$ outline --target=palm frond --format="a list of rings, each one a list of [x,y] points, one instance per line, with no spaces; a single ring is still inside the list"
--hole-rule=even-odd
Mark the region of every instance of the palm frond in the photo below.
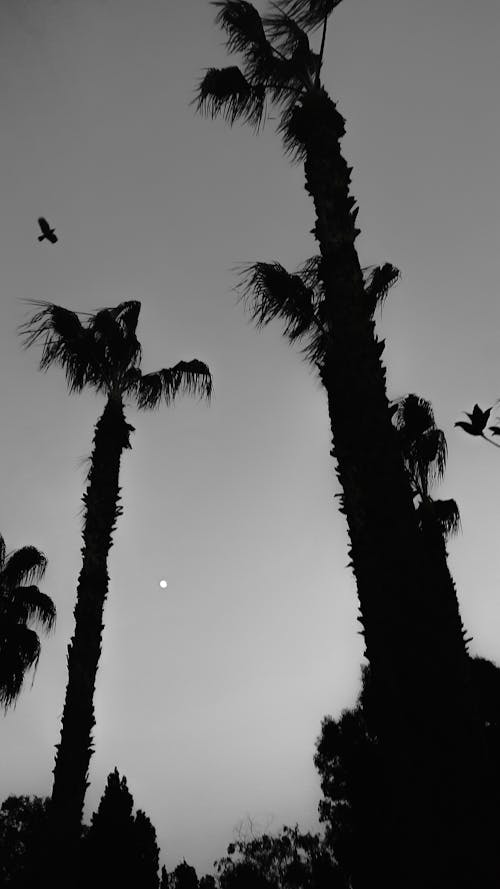
[[[435,426],[435,421],[432,406],[429,402],[413,393],[411,393],[397,400],[397,408],[394,414],[394,423],[396,427],[403,435],[406,440],[411,441],[415,440],[430,428]]]
[[[162,400],[169,405],[178,394],[191,394],[210,399],[212,391],[212,382],[209,369],[203,362],[196,360],[187,362],[183,361],[179,362],[173,367],[142,375],[135,384],[135,390],[139,409],[152,409],[158,407]]]
[[[299,267],[297,271],[305,285],[313,290],[318,288],[322,288],[322,282],[320,278],[320,266],[322,258],[321,254],[317,254],[304,261]]]
[[[212,4],[220,9],[216,17],[216,22],[227,34],[226,46],[229,52],[240,52],[243,57],[246,76],[253,81],[259,81],[268,76],[273,71],[273,49],[266,36],[261,16],[252,4],[243,0],[217,0]]]
[[[461,523],[459,507],[454,499],[448,499],[446,500],[433,500],[433,507],[437,519],[441,527],[446,538],[456,534],[461,530]]]
[[[416,493],[424,498],[428,497],[429,488],[444,475],[447,457],[447,445],[444,433],[436,426],[431,403],[413,393],[397,400],[393,414],[393,421],[398,433],[402,455]]]
[[[17,623],[25,624],[32,622],[39,624],[47,633],[53,629],[56,619],[56,609],[51,597],[41,592],[37,586],[31,585],[29,586],[19,586],[11,590],[7,598],[2,605],[9,617]]]
[[[443,431],[436,427],[429,429],[421,435],[421,439],[417,445],[419,458],[422,462],[423,466],[427,467],[428,478],[430,484],[443,479],[447,458],[447,445],[445,436]]]
[[[43,578],[47,565],[47,560],[45,555],[33,546],[24,546],[8,555],[0,575],[0,584],[2,588],[9,591],[25,583],[38,582]]]
[[[198,88],[195,100],[199,112],[214,117],[221,115],[225,121],[232,125],[239,119],[258,129],[265,115],[266,93],[264,84],[251,84],[236,65],[220,69],[212,68],[208,69]]]
[[[7,623],[2,626],[0,634],[0,706],[6,711],[17,699],[21,691],[25,675],[32,667],[36,671],[41,651],[40,641],[36,632],[23,625],[18,625]]]
[[[363,268],[365,292],[370,302],[371,311],[373,312],[377,306],[382,307],[390,288],[400,279],[401,275],[398,269],[389,263],[385,263],[381,266],[372,266]]]
[[[421,527],[425,528],[426,524],[430,522],[438,526],[445,540],[451,536],[457,534],[461,529],[461,523],[458,505],[454,499],[440,500],[435,500],[429,497],[421,501],[417,508],[417,514]]]
[[[268,43],[260,14],[253,5],[245,0],[214,0],[213,5],[219,9],[214,22],[228,34],[226,45],[229,52],[238,52],[245,54],[249,48],[260,46],[263,50]]]
[[[110,310],[113,316],[128,337],[136,333],[137,325],[141,307],[141,302],[137,300],[129,300],[121,303],[116,307]]]
[[[278,262],[268,263],[258,262],[253,264],[244,264],[239,269],[241,282],[239,288],[241,297],[253,321],[260,327],[264,326],[273,319],[278,317],[285,321],[284,333],[292,342],[308,332],[314,323],[314,317],[311,289],[306,286],[298,274],[290,274]]]
[[[126,368],[140,363],[142,350],[136,335],[136,328],[141,305],[139,301],[128,301],[119,304],[117,307],[105,308],[96,313],[89,321],[89,330],[94,338],[96,351],[101,365],[101,369],[105,367]]]
[[[53,363],[61,366],[65,371],[69,390],[79,392],[94,377],[93,343],[88,331],[81,323],[77,313],[46,301],[28,300],[33,304],[39,306],[40,310],[27,322],[19,327],[19,331],[23,339],[23,346],[27,348],[42,341],[42,354],[39,364],[40,370],[47,370]]]
[[[83,328],[77,313],[46,301],[40,300],[25,300],[41,309],[29,321],[19,327],[20,331],[25,338],[25,346],[29,347],[39,340],[54,334],[64,339],[75,340],[82,334]]]
[[[5,541],[3,537],[4,536],[0,534],[0,573],[2,570],[4,565],[6,554],[6,548]]]
[[[277,44],[280,50],[288,55],[292,55],[295,50],[299,47],[305,52],[311,50],[307,33],[303,30],[293,18],[288,15],[278,6],[274,3],[274,7],[277,11],[264,17],[263,21],[266,33],[273,42]]]
[[[302,27],[311,30],[321,25],[324,21],[339,4],[342,0],[279,0],[279,7],[290,16]]]
[[[289,16],[277,7],[279,11],[263,18],[266,31],[269,35],[280,56],[282,63],[281,67],[276,66],[276,74],[282,73],[282,77],[299,85],[312,85],[318,72],[320,61],[320,56],[311,49],[307,33]],[[285,54],[285,59],[281,58]]]

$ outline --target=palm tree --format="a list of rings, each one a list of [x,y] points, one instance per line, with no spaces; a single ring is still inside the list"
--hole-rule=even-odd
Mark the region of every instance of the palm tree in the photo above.
[[[445,539],[459,531],[460,527],[460,514],[455,499],[435,500],[430,493],[432,486],[443,477],[447,459],[447,445],[444,433],[436,426],[431,403],[413,393],[395,401],[393,418],[398,434],[405,467],[407,471],[421,527],[429,515],[433,514]]]
[[[467,648],[473,637],[468,637],[461,620],[455,586],[448,567],[446,541],[460,530],[460,515],[458,505],[454,499],[434,499],[430,492],[434,484],[443,478],[447,459],[447,445],[444,433],[436,426],[432,406],[428,401],[414,394],[410,394],[393,402],[393,421],[398,433],[401,451],[415,503],[420,529],[424,538],[429,559],[433,559],[433,572],[435,577],[441,575],[443,588],[448,587],[450,594],[449,598],[442,597],[440,604],[447,612],[442,618],[454,623]]]
[[[342,488],[341,506],[348,523],[351,562],[356,579],[367,656],[371,664],[377,701],[378,731],[384,753],[389,792],[393,802],[393,836],[400,853],[399,871],[394,878],[398,887],[421,887],[432,871],[436,885],[459,887],[478,878],[472,862],[467,860],[466,828],[477,781],[467,770],[479,759],[468,752],[475,739],[465,646],[455,621],[439,603],[453,599],[449,576],[434,575],[434,559],[426,551],[387,398],[385,372],[381,360],[384,344],[375,336],[373,294],[354,247],[357,236],[355,198],[350,195],[351,170],[339,150],[345,122],[321,81],[328,17],[341,0],[285,0],[272,6],[272,14],[261,17],[252,4],[241,0],[219,0],[216,21],[226,33],[228,51],[240,53],[243,67],[209,68],[198,86],[197,103],[200,112],[223,116],[231,125],[238,119],[258,129],[265,121],[271,104],[279,111],[278,129],[290,158],[304,163],[305,188],[313,200],[316,218],[313,231],[321,253],[315,267],[319,288],[308,285],[306,269],[286,283],[286,271],[276,264],[254,264],[254,317],[262,324],[278,315],[285,319],[285,333],[291,341],[306,337],[308,355],[314,359],[326,391],[338,477]],[[322,25],[319,53],[312,50],[308,32]],[[436,799],[429,818],[428,797]],[[278,279],[269,287],[269,276],[276,271]]]
[[[25,677],[32,667],[36,671],[41,651],[40,640],[36,631],[29,626],[30,623],[38,624],[44,631],[50,631],[54,626],[56,618],[56,610],[53,602],[49,596],[41,592],[36,584],[43,578],[47,563],[45,555],[33,546],[26,546],[7,554],[4,538],[0,533],[0,704],[6,712],[9,707],[14,705],[21,691]]]
[[[139,409],[153,409],[163,401],[168,405],[181,392],[210,397],[212,385],[210,373],[206,365],[198,360],[179,362],[173,367],[145,374],[140,371],[141,347],[135,334],[141,305],[139,301],[126,301],[113,308],[106,308],[88,316],[83,324],[78,313],[50,303],[35,303],[40,310],[20,329],[27,347],[40,343],[42,347],[40,369],[45,370],[54,363],[64,369],[70,392],[80,392],[87,385],[106,397],[104,410],[96,425],[87,488],[83,496],[84,514],[82,565],[78,580],[74,634],[68,648],[68,680],[62,722],[61,739],[57,749],[51,804],[52,824],[56,834],[60,854],[64,852],[68,867],[79,836],[89,763],[92,752],[92,729],[95,724],[93,698],[101,647],[103,611],[108,589],[107,559],[112,543],[112,534],[121,509],[119,505],[119,471],[122,451],[130,446],[130,435],[134,428],[125,421],[124,401],[131,398]]]

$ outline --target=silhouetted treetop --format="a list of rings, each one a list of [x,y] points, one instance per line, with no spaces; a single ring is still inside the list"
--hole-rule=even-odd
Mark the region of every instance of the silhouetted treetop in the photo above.
[[[25,676],[32,667],[36,671],[41,651],[39,635],[28,624],[38,625],[46,632],[50,632],[55,625],[56,611],[53,601],[47,594],[41,592],[37,584],[43,578],[47,564],[46,556],[33,546],[24,546],[7,554],[4,538],[0,533],[0,705],[6,710],[15,703],[21,691]]]
[[[229,53],[240,53],[243,67],[231,66],[222,69],[208,68],[198,87],[195,100],[199,111],[214,116],[221,115],[231,126],[238,119],[258,129],[266,120],[269,105],[275,105],[280,111],[279,129],[286,149],[292,158],[303,158],[307,136],[307,122],[310,114],[318,113],[314,103],[314,95],[325,94],[319,81],[325,42],[326,22],[329,14],[340,0],[321,1],[310,4],[297,2],[272,4],[272,14],[261,16],[252,4],[243,0],[219,0],[213,4],[218,8],[216,22],[227,35],[226,45]],[[307,29],[321,23],[325,26],[320,51],[315,53],[310,46]],[[335,111],[338,126],[342,129],[344,119]]]
[[[138,408],[156,408],[163,399],[168,405],[178,393],[196,394],[209,398],[212,390],[211,376],[207,366],[199,360],[181,361],[172,367],[143,375],[139,367],[143,353],[136,332],[141,303],[137,301],[122,302],[117,307],[103,309],[81,321],[78,313],[57,305],[40,301],[30,301],[41,308],[20,330],[26,347],[41,343],[42,347],[40,370],[47,370],[53,363],[64,368],[70,392],[80,392],[88,385],[105,394],[117,393],[135,398]]]

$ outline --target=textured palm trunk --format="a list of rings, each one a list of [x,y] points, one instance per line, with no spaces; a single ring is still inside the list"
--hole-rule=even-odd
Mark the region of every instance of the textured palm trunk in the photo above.
[[[470,853],[470,806],[477,788],[472,760],[475,756],[473,707],[468,688],[468,665],[455,592],[449,573],[437,570],[423,543],[388,404],[384,369],[381,360],[383,344],[377,340],[364,292],[362,273],[354,244],[356,237],[354,199],[349,195],[350,171],[340,152],[339,140],[344,133],[344,122],[331,99],[322,91],[304,97],[292,116],[291,127],[305,149],[306,188],[315,203],[316,221],[313,231],[321,249],[320,275],[325,287],[327,323],[332,339],[320,376],[327,392],[337,472],[343,490],[342,509],[346,513],[367,656],[371,665],[377,704],[377,732],[383,745],[388,793],[391,801],[393,846],[387,850],[384,885],[400,889],[448,889],[476,885],[481,865]]]
[[[122,450],[130,446],[128,437],[133,428],[126,423],[121,400],[109,397],[95,430],[88,487],[83,497],[85,507],[82,554],[83,562],[78,581],[74,634],[68,647],[68,680],[62,722],[61,739],[57,748],[51,804],[51,836],[56,848],[51,850],[51,871],[57,861],[57,885],[75,886],[75,868],[90,758],[92,754],[92,730],[95,723],[93,702],[98,665],[100,656],[103,625],[103,611],[108,589],[107,557],[112,544],[112,533],[121,510],[119,506],[119,473]]]

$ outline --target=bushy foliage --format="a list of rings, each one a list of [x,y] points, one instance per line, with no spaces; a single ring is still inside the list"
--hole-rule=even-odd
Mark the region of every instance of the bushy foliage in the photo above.
[[[134,802],[125,777],[120,777],[116,767],[109,777],[97,811],[93,814],[90,828],[82,844],[81,886],[107,889],[112,886],[140,887],[140,889],[158,889],[159,849],[156,840],[156,832],[149,818],[140,810],[133,814]]]
[[[300,833],[297,825],[293,827],[284,826],[280,833],[273,835],[265,833],[260,836],[241,840],[229,845],[226,856],[216,862],[217,879],[220,889],[344,889],[345,885],[338,867],[330,851],[319,836],[309,833]]]
[[[37,796],[16,796],[12,795],[5,799],[0,808],[0,886],[4,889],[24,889],[32,885],[36,863],[43,838],[43,829],[50,799]]]
[[[384,782],[381,754],[376,733],[373,728],[373,700],[370,668],[365,665],[362,669],[362,687],[354,707],[343,711],[337,719],[328,716],[324,720],[316,746],[315,765],[320,775],[322,796],[319,806],[320,819],[325,829],[325,842],[335,856],[346,883],[352,889],[367,889],[387,882],[386,863],[390,858],[391,838],[386,807],[387,789]],[[469,656],[471,681],[479,719],[483,733],[486,751],[490,754],[491,769],[484,795],[484,806],[498,807],[500,797],[500,668],[487,659]]]

